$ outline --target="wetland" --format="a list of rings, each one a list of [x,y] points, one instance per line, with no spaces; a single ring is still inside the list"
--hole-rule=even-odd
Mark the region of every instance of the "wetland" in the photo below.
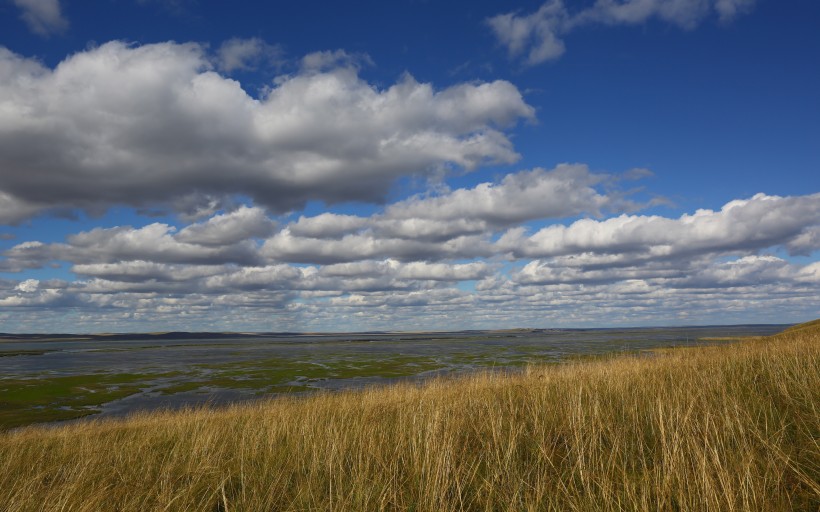
[[[102,335],[0,335],[0,429],[90,417],[121,416],[135,411],[182,408],[207,404],[223,404],[289,393],[309,393],[321,390],[335,390],[390,383],[402,379],[423,379],[490,369],[510,372],[527,365],[552,363],[616,353],[647,353],[668,347],[725,343],[740,337],[769,335],[785,329],[784,325],[731,326],[612,329],[527,329],[496,331],[397,333],[305,334],[167,333]]]

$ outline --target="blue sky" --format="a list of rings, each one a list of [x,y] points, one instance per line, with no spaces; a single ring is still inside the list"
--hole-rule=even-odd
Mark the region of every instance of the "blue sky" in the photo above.
[[[0,0],[0,332],[201,330],[326,331],[797,322],[820,316],[820,40],[820,3],[808,0],[610,0],[526,2],[320,2],[278,3],[189,0]]]

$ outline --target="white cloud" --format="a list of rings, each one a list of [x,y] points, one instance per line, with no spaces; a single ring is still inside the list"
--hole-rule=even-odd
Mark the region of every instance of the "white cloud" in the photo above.
[[[803,282],[813,283],[820,286],[820,261],[809,264],[802,268],[797,279]]]
[[[797,236],[788,242],[787,247],[791,254],[808,256],[814,252],[820,250],[820,226],[809,226]]]
[[[71,267],[71,271],[77,274],[112,281],[129,282],[143,282],[154,280],[168,282],[183,281],[220,274],[226,271],[224,266],[158,263],[150,261],[138,260],[132,260],[109,263],[98,263],[76,264]]]
[[[216,58],[217,67],[222,71],[228,73],[239,70],[244,71],[257,69],[261,65],[276,65],[281,63],[283,50],[279,47],[269,44],[259,38],[231,38],[221,44],[217,51]]]
[[[483,262],[477,262],[456,264],[446,263],[432,263],[421,261],[416,261],[404,263],[393,259],[387,259],[382,261],[365,261],[327,265],[321,268],[320,273],[323,276],[348,278],[357,277],[389,276],[401,279],[418,280],[453,281],[476,280],[487,276],[492,270],[490,266]]]
[[[514,12],[497,15],[488,19],[487,23],[500,43],[507,48],[510,56],[515,58],[522,57],[525,65],[533,65],[559,58],[565,51],[564,36],[581,27],[595,24],[610,25],[631,25],[642,24],[655,18],[691,30],[714,12],[722,22],[732,21],[739,14],[750,11],[756,0],[597,0],[593,5],[572,14],[561,0],[547,0],[535,13],[524,15]]]
[[[509,174],[498,184],[482,183],[470,189],[459,189],[440,196],[428,198],[412,198],[389,206],[386,210],[386,219],[424,219],[457,221],[461,219],[482,220],[492,225],[501,226],[536,219],[572,217],[583,213],[599,216],[603,208],[611,206],[617,207],[621,199],[617,194],[608,196],[600,193],[594,187],[607,179],[606,175],[591,173],[585,164],[561,164],[551,170],[539,169]]]
[[[263,289],[267,290],[276,289],[293,290],[305,287],[299,283],[316,272],[314,268],[300,268],[280,264],[261,267],[251,267],[239,269],[220,275],[213,276],[206,279],[205,286],[210,289],[235,290]]]
[[[816,227],[820,222],[820,194],[790,197],[769,196],[758,194],[747,200],[737,200],[727,203],[720,211],[702,210],[673,219],[655,216],[624,215],[600,221],[589,219],[581,219],[568,226],[555,225],[544,228],[527,238],[519,227],[510,231],[498,241],[498,247],[521,257],[541,257],[583,253],[610,254],[631,254],[636,259],[661,259],[722,252],[753,251],[773,246],[788,245]]]
[[[386,238],[407,239],[430,242],[441,242],[463,236],[477,236],[492,230],[486,221],[479,219],[449,219],[441,220],[425,218],[416,218],[392,219],[386,216],[370,218],[370,225],[374,234],[380,238]]]
[[[753,255],[725,262],[718,262],[697,270],[684,278],[668,284],[675,287],[722,288],[745,286],[755,286],[768,283],[786,283],[794,279],[802,272],[801,268],[790,264],[780,258],[769,255],[757,256]]]
[[[324,51],[314,52],[304,56],[301,61],[301,66],[303,71],[308,73],[319,72],[338,67],[352,67],[357,68],[364,64],[374,65],[372,60],[367,54],[350,54],[343,50],[340,49],[332,51]]]
[[[43,307],[48,306],[55,307],[59,307],[61,299],[63,299],[63,293],[58,290],[42,290],[40,293],[6,297],[0,299],[0,307]]]
[[[193,228],[202,227],[200,235],[208,243],[203,244],[181,241],[176,238],[176,227],[161,223],[154,223],[140,228],[125,226],[110,228],[99,228],[69,236],[66,243],[43,246],[41,250],[47,252],[54,259],[70,261],[77,263],[113,263],[123,261],[146,261],[164,263],[204,264],[209,265],[229,263],[253,264],[258,261],[256,243],[228,232],[230,244],[216,245],[213,230],[209,233],[208,225],[198,225]],[[189,233],[188,238],[194,238],[198,235]]]
[[[42,281],[35,279],[26,279],[16,284],[11,291],[3,290],[3,286],[0,286],[0,307],[24,308],[53,307],[69,306],[76,302],[76,298],[64,292],[65,283],[58,281]]]
[[[645,265],[622,268],[617,267],[611,268],[586,269],[578,266],[563,266],[561,258],[547,261],[535,260],[529,262],[519,271],[513,273],[511,277],[515,283],[529,285],[552,285],[566,283],[587,283],[599,284],[620,282],[624,281],[674,277],[680,277],[682,272],[680,268],[654,265]]]
[[[740,14],[750,11],[756,2],[756,0],[717,0],[715,4],[715,8],[719,15],[721,21],[730,21]]]
[[[40,268],[47,264],[52,258],[49,246],[38,241],[27,241],[16,245],[2,253],[2,259],[0,259],[0,271],[7,272],[18,272],[24,269],[36,268]]]
[[[771,255],[750,255],[726,261],[713,257],[671,262],[635,262],[631,265],[623,266],[585,268],[577,265],[569,265],[566,258],[554,258],[546,260],[533,260],[510,276],[513,282],[524,285],[588,284],[601,284],[625,282],[638,282],[666,289],[726,289],[740,287],[752,287],[770,284],[782,284],[793,283],[803,280],[810,270]]]
[[[368,223],[368,218],[351,215],[344,215],[327,212],[311,217],[300,216],[296,223],[289,224],[289,229],[291,233],[297,236],[313,238],[340,238],[345,235],[355,232],[365,227]]]
[[[593,6],[578,13],[573,17],[570,23],[570,28],[583,25],[595,23],[610,25],[631,25],[644,23],[654,17],[687,29],[693,28],[712,11],[717,0],[631,0],[623,2],[614,0],[597,0]]]
[[[378,258],[394,258],[405,261],[418,260],[460,258],[470,258],[490,255],[490,243],[487,235],[457,236],[441,241],[433,241],[404,238],[381,237],[371,231],[367,231],[348,234],[336,239],[325,239],[296,236],[289,228],[285,228],[266,241],[261,250],[262,255],[275,261],[328,264]]]
[[[622,273],[592,274],[563,275],[556,262],[554,269],[558,280],[543,279],[547,261],[532,265],[536,279],[523,279],[525,273],[508,275],[481,262],[448,264],[375,260],[333,265],[304,267],[280,264],[256,267],[214,266],[181,278],[171,273],[172,265],[156,273],[141,262],[146,279],[134,279],[134,274],[118,276],[111,263],[109,277],[71,283],[42,283],[31,293],[20,292],[21,283],[0,282],[0,307],[14,314],[9,329],[24,318],[43,327],[54,321],[54,311],[81,312],[85,319],[70,319],[75,330],[106,330],[99,325],[185,328],[195,322],[199,329],[276,330],[423,329],[489,328],[521,326],[546,327],[564,326],[750,322],[774,319],[795,321],[815,315],[819,306],[817,263],[801,266],[770,256],[749,256],[727,261],[716,259],[698,261],[676,276],[635,266]],[[481,279],[474,290],[457,289],[455,281]],[[696,318],[685,317],[692,310],[699,312]],[[118,272],[125,272],[130,265],[121,265]]]
[[[558,58],[565,52],[565,45],[561,37],[565,31],[569,16],[562,0],[550,0],[545,3],[533,14],[521,16],[514,12],[498,15],[486,20],[500,43],[506,46],[511,57],[518,57],[526,52],[525,63],[532,65]]]
[[[397,276],[404,279],[446,281],[454,281],[475,280],[485,277],[491,269],[488,265],[482,262],[477,262],[461,264],[427,263],[428,262],[411,262],[398,265],[397,272]]]
[[[14,4],[22,11],[22,18],[28,26],[30,30],[40,35],[45,36],[55,33],[62,33],[68,26],[68,22],[62,14],[59,0],[13,0]]]
[[[605,193],[596,189],[605,183],[611,184],[613,178],[607,175],[591,173],[585,164],[562,164],[551,170],[538,169],[508,174],[498,183],[482,183],[472,188],[449,190],[438,195],[416,196],[387,206],[384,211],[369,217],[325,213],[312,217],[301,216],[297,222],[288,225],[288,232],[281,235],[278,242],[288,245],[297,239],[340,239],[349,235],[357,235],[349,241],[383,243],[391,239],[419,242],[445,242],[459,237],[480,236],[502,227],[530,220],[571,217],[585,213],[598,216],[605,210],[616,211],[637,209],[637,204],[625,198],[625,194],[617,190],[609,190]],[[374,253],[369,256],[391,256],[387,253]]]
[[[242,206],[232,212],[217,215],[204,222],[190,225],[179,231],[174,238],[181,242],[209,246],[220,246],[231,245],[252,238],[259,238],[266,237],[272,234],[276,226],[275,222],[268,218],[263,208]]]
[[[534,115],[515,86],[505,81],[458,85],[439,91],[408,76],[382,90],[360,79],[355,67],[346,65],[282,76],[262,98],[250,97],[237,82],[215,73],[202,45],[169,43],[135,46],[116,41],[70,56],[52,70],[0,48],[0,213],[5,221],[16,221],[48,208],[80,208],[98,212],[116,204],[174,208],[178,199],[185,199],[182,213],[213,211],[213,202],[238,193],[276,212],[292,210],[313,199],[331,203],[350,200],[379,201],[398,177],[436,172],[449,165],[469,170],[490,162],[513,163],[518,157],[502,128]],[[189,203],[198,197],[206,203],[203,207]]]
[[[623,202],[623,194],[610,192],[613,178],[591,173],[583,166],[560,166],[551,171],[523,171],[498,182],[399,202],[367,217],[328,212],[314,217],[302,216],[271,235],[275,225],[262,208],[242,206],[180,228],[164,223],[96,229],[68,236],[63,243],[21,242],[0,255],[0,270],[11,272],[68,262],[78,278],[72,282],[0,278],[0,316],[12,330],[39,324],[38,329],[67,330],[55,327],[54,310],[64,312],[72,330],[119,330],[152,328],[266,330],[439,329],[528,326],[712,323],[801,320],[812,316],[820,307],[820,269],[816,262],[806,264],[773,255],[798,249],[811,257],[820,220],[820,194],[791,197],[759,195],[729,202],[718,210],[703,210],[673,218],[656,215],[621,215],[606,219],[585,219],[564,225],[560,220],[584,212],[587,201],[605,211]],[[530,235],[517,223],[552,214],[552,224]],[[697,318],[686,316],[697,309]]]
[[[39,280],[33,279],[28,279],[21,282],[15,287],[15,289],[24,293],[32,293],[38,290],[39,284]]]

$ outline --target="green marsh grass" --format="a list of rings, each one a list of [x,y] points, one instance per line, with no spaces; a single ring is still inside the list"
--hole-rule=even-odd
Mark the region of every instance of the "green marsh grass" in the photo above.
[[[138,414],[121,420],[94,420],[49,427],[32,427],[0,433],[0,509],[11,511],[141,511],[180,510],[203,511],[329,510],[499,511],[512,510],[771,511],[820,509],[820,325],[792,329],[773,337],[750,339],[724,345],[677,349],[526,368],[522,373],[489,373],[359,390],[290,397],[220,408]]]

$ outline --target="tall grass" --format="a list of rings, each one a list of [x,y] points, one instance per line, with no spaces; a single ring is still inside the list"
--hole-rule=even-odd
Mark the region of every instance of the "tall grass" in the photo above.
[[[383,510],[445,511],[452,510],[631,510],[754,511],[820,509],[820,329],[812,328],[722,346],[669,350],[650,357],[627,356],[529,369],[518,375],[483,374],[455,379],[276,400],[226,408],[143,414],[122,420],[94,421],[49,428],[32,428],[0,434],[0,510],[144,511]]]

